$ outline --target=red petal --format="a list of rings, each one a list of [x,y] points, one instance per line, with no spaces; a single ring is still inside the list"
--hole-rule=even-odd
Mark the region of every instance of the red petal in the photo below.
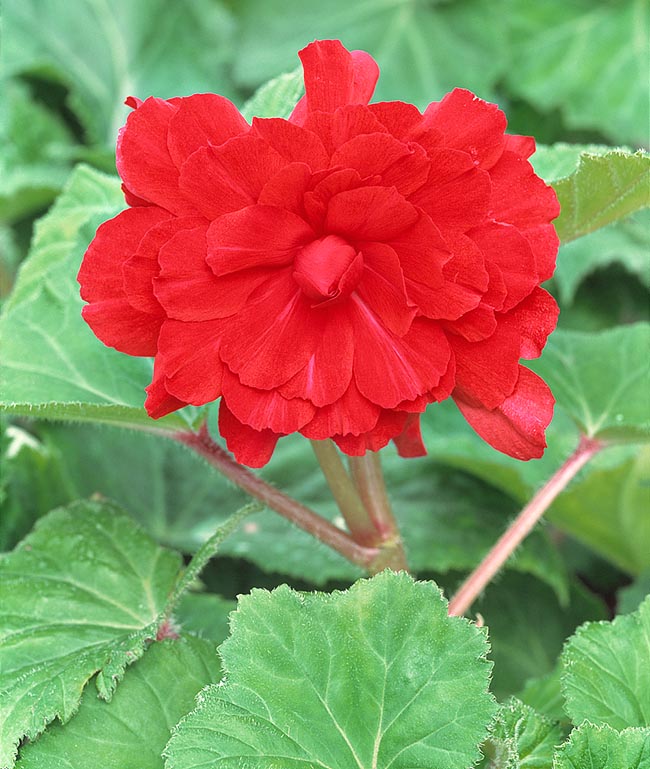
[[[304,220],[283,208],[259,205],[255,205],[220,217],[210,225],[208,232],[208,252],[207,262],[218,276],[256,266],[275,267],[291,263],[300,247],[312,241],[315,236],[313,231]]]
[[[400,336],[407,334],[417,309],[408,305],[404,283],[404,279],[399,260],[394,250],[388,246],[378,243],[370,243],[363,246],[364,271],[357,287],[358,294],[382,322],[388,330]]]
[[[315,317],[316,311],[312,310],[287,270],[283,271],[259,288],[241,311],[227,320],[227,328],[221,347],[221,357],[244,384],[262,389],[273,389],[285,383],[307,365],[319,343],[322,325]]]
[[[390,239],[389,244],[397,253],[401,267],[405,277],[423,284],[434,290],[438,290],[444,285],[443,267],[449,260],[451,256],[447,244],[436,227],[425,213],[416,209],[417,218],[409,227]]]
[[[536,374],[521,366],[519,376],[514,392],[493,410],[488,410],[467,402],[460,397],[455,396],[456,403],[470,425],[484,440],[496,449],[517,459],[527,460],[541,457],[546,446],[544,431],[552,419],[554,399],[547,385]]]
[[[323,313],[321,331],[317,337],[315,347],[306,365],[285,384],[278,389],[287,398],[306,398],[319,407],[328,405],[341,398],[348,388],[352,377],[354,343],[351,322],[345,305],[336,305],[324,311],[318,310],[318,314]]]
[[[354,373],[356,383],[361,393],[375,403],[385,408],[393,408],[405,400],[412,400],[436,386],[447,368],[451,352],[445,335],[436,323],[417,318],[413,321],[410,331],[403,337],[397,337],[386,330],[366,305],[358,297],[353,297],[355,348]]]
[[[265,184],[260,193],[258,200],[259,205],[274,206],[285,209],[302,218],[306,218],[304,202],[304,196],[310,185],[312,178],[310,167],[303,163],[291,163],[276,174]]]
[[[498,221],[513,224],[520,228],[533,227],[547,223],[559,215],[560,209],[556,194],[553,189],[537,176],[529,162],[511,152],[504,152],[497,164],[489,171],[492,184],[492,195],[491,199],[492,217]]]
[[[488,409],[493,409],[512,393],[518,378],[520,344],[520,335],[516,329],[506,325],[498,326],[496,332],[488,339],[474,343],[468,342],[458,335],[448,335],[455,355],[457,391],[465,400],[478,402]]]
[[[290,118],[293,122],[303,122],[307,112],[319,111],[332,112],[338,107],[349,104],[367,104],[372,96],[379,74],[377,65],[370,55],[362,51],[349,51],[337,40],[325,40],[312,43],[298,53],[304,67],[305,93]]]
[[[352,380],[342,396],[333,403],[324,407],[317,409],[315,416],[300,432],[310,439],[321,440],[337,435],[357,435],[367,432],[375,427],[381,411],[379,407],[362,396],[353,380]]]
[[[467,152],[480,167],[487,169],[494,165],[504,150],[504,133],[507,123],[505,115],[497,105],[482,100],[468,90],[456,88],[439,102],[429,105],[424,114],[424,125],[438,130],[443,133],[445,146]]]
[[[491,337],[494,333],[497,327],[497,322],[493,309],[484,305],[479,305],[478,307],[470,311],[458,319],[448,324],[449,328],[470,342],[477,342]]]
[[[339,234],[358,240],[390,241],[416,222],[419,217],[418,211],[393,188],[377,187],[363,187],[345,191],[334,196],[329,203],[325,226],[326,232]]]
[[[206,226],[177,233],[161,250],[159,258],[161,269],[160,274],[154,281],[156,296],[170,318],[185,321],[202,321],[228,317],[242,308],[251,292],[269,277],[268,271],[259,269],[247,270],[218,278],[207,264]]]
[[[468,235],[480,248],[486,263],[492,263],[498,267],[504,280],[507,293],[502,308],[506,312],[528,296],[539,283],[539,277],[536,268],[534,256],[527,239],[514,227],[493,222],[470,231]]]
[[[218,354],[219,342],[224,326],[224,321],[214,321],[189,323],[173,320],[166,320],[161,329],[158,354],[156,362],[165,378],[165,389],[172,395],[185,402],[196,406],[200,406],[215,400],[221,395],[222,364]]]
[[[240,463],[255,468],[264,466],[272,456],[276,443],[280,436],[270,430],[257,431],[239,422],[230,411],[222,399],[220,406],[218,422],[220,435],[225,439],[228,449],[235,455],[235,459]]]
[[[276,390],[263,390],[252,388],[242,384],[238,377],[225,368],[222,386],[224,400],[235,417],[241,422],[257,430],[270,429],[277,433],[289,434],[298,430],[311,420],[316,411],[315,405],[306,400],[297,398],[289,399],[284,397]]]
[[[136,309],[128,301],[123,288],[122,269],[125,263],[133,254],[149,229],[169,217],[168,213],[157,207],[149,206],[125,210],[100,226],[85,254],[77,278],[81,287],[81,298],[89,303],[82,312],[84,318],[98,338],[105,344],[128,354],[146,356],[154,355],[162,316],[160,309],[154,314]]]
[[[338,148],[331,157],[332,165],[356,169],[362,178],[380,176],[382,184],[387,187],[393,186],[406,197],[419,188],[427,181],[431,164],[424,150],[416,144],[406,144],[385,133],[374,133],[355,137]]]
[[[171,219],[167,219],[149,229],[140,242],[133,256],[124,263],[122,270],[124,292],[132,306],[139,310],[153,314],[159,314],[161,310],[160,304],[154,294],[153,281],[160,271],[160,267],[158,259],[160,250],[177,232],[199,226],[204,220],[199,217],[176,217]]]
[[[399,139],[404,140],[412,137],[421,130],[423,117],[421,112],[412,104],[399,101],[372,103],[367,107],[386,129],[388,133]]]
[[[197,149],[211,145],[217,146],[238,135],[248,131],[250,127],[235,105],[223,96],[209,93],[204,93],[182,98],[177,103],[178,109],[169,122],[168,146],[171,157],[178,169]]]
[[[512,152],[523,158],[529,158],[536,150],[536,143],[534,137],[521,135],[511,135],[505,134],[505,140],[504,151]]]
[[[149,416],[154,419],[158,419],[166,415],[187,405],[186,403],[176,398],[168,393],[165,387],[165,377],[161,372],[159,363],[155,361],[153,378],[151,384],[145,388],[147,394],[147,398],[144,405]]]
[[[555,269],[557,255],[560,242],[554,226],[551,224],[542,224],[532,227],[527,227],[521,231],[528,241],[535,255],[536,267],[539,276],[540,282],[544,282],[552,276]]]
[[[335,112],[313,112],[306,118],[305,127],[319,136],[329,154],[356,136],[381,132],[385,130],[383,125],[374,115],[370,108],[362,105],[349,105],[338,108]]]
[[[344,169],[330,173],[317,183],[313,190],[306,192],[303,199],[307,218],[315,231],[323,230],[329,202],[338,193],[359,187],[363,184],[360,175],[354,169]]]
[[[165,100],[150,97],[128,116],[126,124],[118,136],[116,162],[118,171],[125,184],[133,195],[160,206],[177,215],[196,214],[196,208],[181,193],[178,187],[178,169],[171,157],[167,143],[169,125],[172,117],[178,109],[177,105]]]
[[[308,164],[313,171],[329,167],[329,155],[319,137],[311,131],[289,122],[280,118],[253,118],[253,132],[263,139],[288,162],[299,162]]]
[[[553,297],[541,288],[535,288],[531,294],[512,310],[505,315],[497,317],[500,325],[511,325],[521,336],[521,346],[520,357],[528,359],[539,357],[546,343],[548,335],[556,328],[559,309]]]
[[[402,412],[383,410],[374,428],[370,431],[357,437],[350,435],[333,435],[333,440],[344,453],[355,456],[364,455],[366,451],[378,451],[383,448],[402,431],[409,416]]]
[[[196,151],[183,165],[180,176],[180,188],[189,200],[195,202],[197,207],[207,218],[211,219],[256,203],[265,184],[288,163],[262,139],[249,135],[234,137],[218,147],[205,147]]]
[[[425,456],[427,452],[422,440],[420,424],[420,414],[410,414],[407,419],[403,429],[401,433],[393,438],[394,442],[401,457],[410,458],[414,457]]]
[[[476,167],[466,153],[444,149],[429,154],[432,166],[428,183],[409,196],[410,202],[422,208],[446,237],[447,230],[464,232],[482,223],[488,214],[490,199],[490,177],[488,173]]]

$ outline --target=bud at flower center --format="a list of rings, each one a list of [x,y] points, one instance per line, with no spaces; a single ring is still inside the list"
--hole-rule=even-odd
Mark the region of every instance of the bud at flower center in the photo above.
[[[359,281],[363,270],[363,255],[342,238],[336,235],[328,235],[310,243],[301,249],[295,259],[293,277],[301,288],[306,296],[317,304],[348,296],[354,289]]]

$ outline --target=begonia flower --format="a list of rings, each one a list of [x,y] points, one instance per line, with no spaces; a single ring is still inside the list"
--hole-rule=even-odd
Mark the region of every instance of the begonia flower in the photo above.
[[[306,93],[288,118],[254,118],[250,126],[231,102],[215,94],[198,94],[185,98],[128,100],[133,109],[117,141],[117,166],[129,208],[99,227],[79,272],[85,320],[104,343],[130,355],[155,356],[154,374],[145,406],[155,419],[189,404],[200,406],[220,398],[219,429],[238,461],[260,467],[268,461],[279,437],[296,432],[314,440],[332,439],[351,456],[379,449],[392,439],[405,457],[424,453],[418,419],[428,404],[452,397],[473,429],[496,449],[523,460],[542,455],[554,398],[543,381],[518,361],[538,356],[557,320],[557,304],[540,286],[553,272],[558,240],[551,221],[560,213],[556,194],[535,173],[527,159],[535,149],[533,138],[507,135],[503,111],[460,88],[422,111],[402,101],[369,104],[378,76],[378,66],[366,52],[346,50],[339,41],[319,41],[301,51]]]

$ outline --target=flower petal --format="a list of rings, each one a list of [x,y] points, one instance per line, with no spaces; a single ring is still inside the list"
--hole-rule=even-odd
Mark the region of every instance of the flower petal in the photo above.
[[[520,357],[532,359],[540,356],[548,337],[555,328],[559,312],[557,304],[553,297],[543,289],[536,287],[531,294],[507,314],[498,317],[498,324],[512,326],[521,336],[521,344]]]
[[[235,105],[225,97],[210,93],[201,93],[182,98],[177,103],[178,109],[169,122],[169,130],[167,143],[170,155],[178,169],[197,149],[211,145],[217,146],[238,135],[249,131],[250,127]]]
[[[355,342],[354,377],[360,392],[373,402],[385,408],[393,408],[405,400],[412,400],[436,386],[447,369],[451,352],[445,335],[436,323],[417,318],[413,321],[410,331],[403,337],[398,337],[386,330],[369,308],[358,297],[353,297],[353,319]]]
[[[407,458],[426,456],[427,452],[422,439],[420,421],[420,414],[409,414],[401,433],[393,438],[393,440],[397,448],[399,456]]]
[[[208,263],[217,275],[223,275],[256,266],[275,267],[291,263],[298,249],[314,239],[315,235],[310,226],[301,218],[285,209],[271,206],[255,205],[222,216],[211,224],[208,233]]]
[[[130,304],[123,288],[122,267],[134,253],[149,229],[169,218],[169,214],[160,208],[149,206],[125,210],[112,219],[101,225],[86,252],[77,277],[81,287],[81,298],[88,303],[83,309],[82,315],[97,337],[105,344],[131,355],[148,356],[155,354],[159,329],[163,316],[159,307],[154,313],[140,311]]]
[[[349,435],[334,435],[332,439],[344,453],[354,456],[362,456],[368,451],[378,451],[384,447],[403,430],[409,415],[405,413],[387,410],[382,410],[376,425],[373,429],[359,436]]]
[[[307,113],[315,111],[332,112],[338,107],[350,104],[367,104],[372,96],[379,74],[378,65],[368,53],[361,51],[350,52],[337,40],[325,40],[312,43],[299,52],[304,71],[305,89],[305,96],[299,101],[290,118],[292,122],[303,123]]]
[[[201,148],[191,155],[181,168],[179,184],[181,190],[188,200],[195,201],[198,209],[209,219],[214,219],[223,214],[231,212],[256,203],[264,185],[288,163],[266,141],[255,136],[245,135],[233,138],[218,147],[209,146]]]
[[[156,363],[165,378],[165,389],[172,395],[186,403],[198,406],[214,401],[221,395],[222,365],[218,352],[220,339],[224,328],[224,321],[193,322],[189,323],[173,320],[166,320],[161,329]]]
[[[357,104],[340,107],[333,112],[313,112],[309,114],[303,126],[319,136],[329,154],[333,153],[336,149],[356,136],[384,132],[385,128],[375,116],[369,107]]]
[[[289,434],[298,430],[311,420],[317,408],[307,400],[297,398],[287,399],[276,390],[261,390],[243,385],[237,376],[225,366],[222,384],[223,397],[233,415],[241,422],[256,430],[270,429],[277,433]]]
[[[269,430],[257,431],[239,422],[228,408],[223,399],[219,408],[218,424],[220,433],[225,440],[228,448],[234,455],[236,460],[241,464],[256,468],[264,466],[272,456],[277,441],[281,436]]]
[[[169,152],[167,141],[169,126],[171,119],[178,109],[177,104],[150,96],[128,116],[126,124],[120,131],[117,144],[116,161],[119,174],[131,194],[157,205],[177,215],[196,214],[196,207],[181,194],[178,185],[179,172]]]
[[[329,166],[329,155],[318,135],[313,132],[281,118],[253,118],[253,132],[265,141],[288,162],[299,162],[308,164],[312,170],[316,171]]]
[[[316,413],[312,420],[299,431],[306,437],[316,440],[322,440],[337,435],[358,435],[365,433],[374,428],[381,412],[380,407],[370,401],[360,393],[354,381],[351,379],[349,386],[340,398],[327,406],[317,409]]]
[[[486,169],[491,168],[503,153],[505,141],[504,134],[507,123],[505,115],[497,105],[484,101],[468,90],[456,88],[437,103],[432,103],[424,112],[424,125],[438,130],[444,135],[444,146],[468,152],[480,167]]]
[[[389,241],[414,224],[420,218],[417,209],[405,200],[403,196],[394,188],[378,187],[362,187],[342,192],[332,197],[329,203],[325,224],[326,231],[346,236],[350,239],[362,240]]]
[[[521,460],[527,460],[541,457],[546,446],[545,430],[552,418],[554,402],[553,396],[547,385],[536,374],[521,366],[519,376],[514,390],[499,406],[492,410],[488,410],[469,402],[458,396],[454,398],[462,414],[475,431],[488,443],[496,449],[508,455]]]
[[[154,362],[154,371],[152,381],[145,389],[147,393],[147,398],[144,405],[149,416],[154,419],[158,419],[166,415],[187,405],[186,403],[176,398],[168,393],[165,387],[165,377],[158,362]]]
[[[329,309],[317,310],[318,315],[322,314],[320,332],[316,337],[314,349],[305,366],[279,388],[279,392],[287,398],[304,398],[310,400],[315,406],[322,407],[341,399],[349,387],[352,376],[354,352],[354,342],[351,322],[346,305],[334,305]]]
[[[241,311],[227,320],[227,326],[221,346],[222,359],[244,384],[261,389],[273,389],[285,383],[307,365],[319,343],[322,326],[287,270],[283,270],[258,289]]]
[[[290,163],[273,176],[264,186],[261,191],[258,200],[259,205],[274,206],[285,209],[302,218],[307,219],[304,203],[304,198],[312,180],[312,175],[309,165],[302,163]]]

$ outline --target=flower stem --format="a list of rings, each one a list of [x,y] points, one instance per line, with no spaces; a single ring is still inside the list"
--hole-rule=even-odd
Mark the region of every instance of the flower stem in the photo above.
[[[360,496],[376,530],[379,534],[382,545],[382,552],[372,565],[372,571],[377,572],[384,568],[392,568],[396,570],[408,570],[406,557],[398,526],[392,511],[385,484],[379,454],[368,450],[365,455],[360,457],[349,457],[352,475]]]
[[[334,498],[353,538],[357,542],[365,546],[376,547],[381,544],[382,539],[351,478],[343,464],[335,445],[331,440],[311,440],[312,447]]]
[[[183,431],[168,434],[169,436],[193,449],[230,480],[246,492],[319,540],[331,547],[353,563],[368,569],[379,553],[379,549],[364,546],[354,541],[350,535],[338,528],[329,521],[264,481],[239,464],[223,449],[213,441],[204,425],[199,432]]]
[[[531,531],[557,496],[561,493],[585,464],[605,446],[602,442],[583,436],[576,450],[522,510],[514,521],[452,598],[449,604],[449,616],[459,616],[465,613],[523,540]]]

